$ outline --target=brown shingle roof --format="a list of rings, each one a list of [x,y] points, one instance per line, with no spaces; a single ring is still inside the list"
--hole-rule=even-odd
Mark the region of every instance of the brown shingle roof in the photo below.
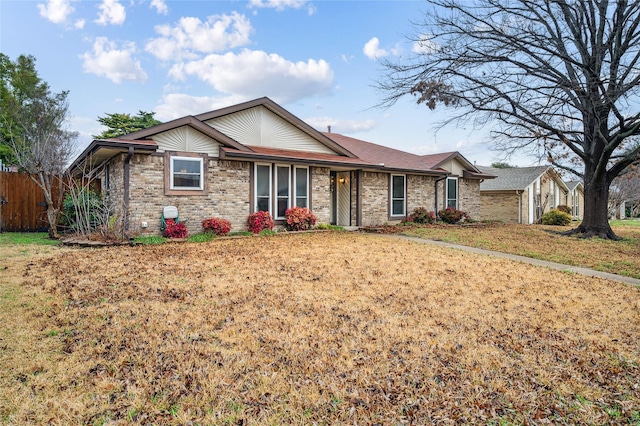
[[[323,134],[356,155],[361,159],[369,163],[387,168],[404,169],[429,172],[443,173],[427,166],[424,160],[421,156],[383,146],[357,139],[334,133],[323,132]]]
[[[333,154],[319,153],[298,151],[256,146],[248,146],[252,152],[241,151],[226,147],[220,147],[220,151],[223,157],[232,158],[270,159],[275,160],[281,159],[286,160],[295,160],[310,163],[317,163],[356,166],[365,167],[373,165],[361,159]]]

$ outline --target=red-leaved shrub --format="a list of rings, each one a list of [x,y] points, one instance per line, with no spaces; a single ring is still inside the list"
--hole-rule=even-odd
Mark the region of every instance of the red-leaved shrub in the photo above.
[[[167,238],[186,238],[188,235],[188,231],[185,224],[181,222],[176,223],[173,219],[168,219],[164,222],[166,223],[165,228],[163,235]]]
[[[436,215],[434,211],[429,211],[424,207],[418,207],[413,210],[413,212],[408,216],[406,221],[419,224],[430,224],[434,223],[436,219]]]
[[[266,229],[271,230],[274,228],[275,224],[269,212],[267,211],[259,211],[249,215],[248,220],[248,230],[255,234],[258,234],[262,231]]]
[[[466,212],[450,207],[446,207],[448,208],[438,211],[438,217],[444,222],[450,224],[456,224],[464,220],[469,220],[469,216]]]
[[[315,225],[317,219],[313,213],[307,208],[303,207],[293,207],[286,210],[285,215],[285,226],[287,230],[294,231],[299,231],[311,229],[312,226]]]
[[[210,218],[202,221],[202,228],[204,232],[210,232],[218,236],[222,236],[226,235],[230,232],[231,228],[231,224],[228,220],[219,218]]]

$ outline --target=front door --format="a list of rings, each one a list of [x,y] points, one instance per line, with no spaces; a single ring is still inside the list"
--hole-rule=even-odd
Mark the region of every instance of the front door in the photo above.
[[[350,172],[337,172],[334,180],[335,184],[335,213],[336,225],[341,226],[351,226],[351,209]]]

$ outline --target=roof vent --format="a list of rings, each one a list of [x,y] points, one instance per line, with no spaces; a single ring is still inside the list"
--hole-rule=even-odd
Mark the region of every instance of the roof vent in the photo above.
[[[329,133],[331,133],[331,126],[329,125],[327,126],[328,132]]]

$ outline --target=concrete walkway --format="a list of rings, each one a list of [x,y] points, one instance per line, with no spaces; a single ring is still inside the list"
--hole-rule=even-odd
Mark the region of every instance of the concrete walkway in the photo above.
[[[461,250],[469,252],[503,258],[557,270],[566,272],[570,272],[588,276],[601,278],[625,283],[633,286],[640,287],[640,279],[613,274],[575,266],[566,265],[558,263],[531,258],[523,256],[482,249],[439,241],[425,239],[414,237],[399,235],[377,234],[368,234],[408,241],[448,248]]]

